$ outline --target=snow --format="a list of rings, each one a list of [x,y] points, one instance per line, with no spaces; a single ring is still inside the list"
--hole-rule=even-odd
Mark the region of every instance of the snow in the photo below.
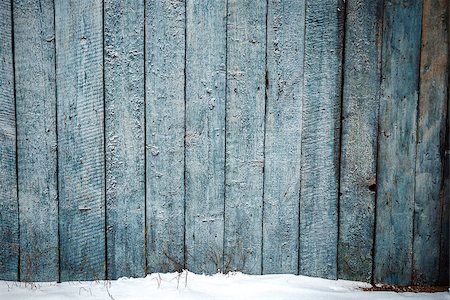
[[[370,292],[363,292],[360,288],[371,286],[364,283],[340,280],[336,281],[303,276],[285,275],[246,275],[241,273],[217,274],[212,276],[198,275],[187,271],[180,273],[152,274],[140,279],[124,278],[112,281],[94,281],[55,283],[23,283],[7,281],[0,281],[0,300],[34,299],[59,300],[69,299],[104,300],[138,300],[181,299],[185,300],[218,299],[244,299],[273,300],[278,299],[323,300],[333,299],[340,300],[359,299],[378,300],[387,299],[391,300],[402,299],[440,300],[445,299],[450,300],[450,293],[445,292],[432,294],[420,293]]]

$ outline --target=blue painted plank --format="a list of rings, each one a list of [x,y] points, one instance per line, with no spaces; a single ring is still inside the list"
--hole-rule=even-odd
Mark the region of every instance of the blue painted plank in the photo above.
[[[304,26],[305,22],[305,1],[291,0],[287,1],[269,0],[268,5],[267,36],[267,95],[265,123],[265,147],[264,184],[263,239],[263,273],[298,273],[299,227],[299,216],[301,144],[302,101],[303,87]]]
[[[0,83],[1,87],[0,92],[0,279],[5,280],[18,280],[19,276],[18,269],[19,260],[18,221],[18,213],[16,155],[16,131],[14,85],[14,69],[13,58],[12,35],[13,30],[11,1],[3,0],[0,3]]]
[[[185,191],[184,178],[184,146],[185,124],[185,100],[184,96],[185,80],[184,74],[185,68],[185,2],[180,0],[167,1],[149,0],[146,4],[146,104],[146,143],[147,221],[147,266],[149,272],[165,272],[180,270],[184,267],[184,195]]]
[[[377,140],[380,78],[381,38],[383,0],[346,0],[345,58],[343,83],[341,152],[340,169],[339,231],[338,258],[338,278],[370,282],[372,278],[372,260],[374,237],[376,174]]]
[[[229,0],[228,5],[227,36],[227,92],[226,115],[226,175],[224,258],[224,271],[231,271],[236,270],[251,274],[260,274],[262,262],[262,225],[264,142],[265,88],[266,12],[266,1],[245,1]]]
[[[52,0],[39,1],[33,0],[15,0],[13,4],[14,18],[15,72],[17,129],[18,186],[20,232],[20,281],[59,281],[58,203],[57,184],[57,159],[55,67],[54,4]]]
[[[186,11],[186,37],[187,41],[186,56],[186,139],[185,144],[186,150],[186,267],[193,272],[211,274],[223,269],[224,195],[225,126],[226,34],[226,0],[220,0],[200,1],[188,0]]]
[[[421,53],[420,66],[420,88],[418,112],[417,137],[417,147],[414,214],[413,271],[413,285],[437,285],[439,278],[439,260],[441,229],[441,202],[440,195],[443,178],[446,120],[448,61],[448,44],[447,25],[442,20],[442,12],[446,12],[448,8],[448,0],[423,0]]]
[[[338,192],[340,112],[341,70],[343,42],[343,19],[344,5],[342,0],[327,0],[323,1],[306,1],[305,38],[303,123],[302,128],[302,156],[300,212],[300,235],[299,268],[300,274],[333,279],[337,278],[338,209]]]
[[[130,277],[143,277],[145,273],[145,164],[144,81],[144,2],[140,0],[135,0],[124,2],[105,0],[104,5],[105,71],[105,125],[106,179],[107,259],[108,279],[115,279],[123,276]]]
[[[378,184],[376,210],[376,225],[374,282],[406,285],[411,283],[412,269],[412,260],[415,166],[416,154],[417,116],[420,42],[421,28],[421,2],[415,0],[385,1],[383,35],[381,99],[380,100],[378,166],[377,180]]]
[[[69,1],[55,1],[56,50],[57,108],[58,130],[58,156],[60,211],[60,263],[61,281],[105,279],[105,176],[104,153],[103,46],[102,0],[92,1],[73,0]]]

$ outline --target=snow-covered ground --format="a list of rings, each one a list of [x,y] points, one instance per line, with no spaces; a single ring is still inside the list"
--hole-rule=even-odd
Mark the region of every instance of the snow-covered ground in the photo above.
[[[245,299],[272,300],[276,299],[317,300],[329,300],[366,299],[371,300],[392,299],[450,300],[450,293],[446,292],[430,294],[420,293],[370,292],[364,292],[359,289],[368,286],[367,284],[340,280],[336,281],[292,275],[274,275],[252,276],[239,273],[219,274],[212,276],[197,275],[189,272],[181,273],[153,274],[141,279],[133,279],[123,278],[113,281],[51,283],[43,283],[27,284],[14,282],[0,281],[0,300],[37,299],[46,299],[62,300],[66,299],[109,300],[121,300],[126,299],[141,300],[176,299],[190,300],[211,299]]]

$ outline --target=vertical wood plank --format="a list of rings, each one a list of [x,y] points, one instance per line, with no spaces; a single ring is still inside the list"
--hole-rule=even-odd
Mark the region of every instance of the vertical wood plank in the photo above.
[[[33,0],[14,0],[15,71],[17,120],[18,174],[18,187],[20,231],[20,276],[22,281],[59,281],[58,201],[57,188],[57,155],[55,73],[55,55],[54,4],[52,0],[39,1]]]
[[[300,212],[300,251],[299,264],[300,274],[305,275],[337,279],[338,208],[337,204],[338,194],[340,111],[341,71],[343,40],[343,20],[344,4],[341,0],[310,1],[306,1],[304,77],[304,93],[302,139],[302,158]]]
[[[0,278],[3,280],[18,280],[19,249],[18,232],[18,212],[16,164],[16,129],[14,87],[14,75],[12,33],[13,29],[12,16],[11,1],[7,0],[1,0],[0,5],[0,83],[1,87],[0,92]]]
[[[342,124],[340,174],[339,228],[338,261],[338,278],[370,282],[372,278],[372,260],[374,236],[376,173],[377,139],[379,100],[382,16],[383,0],[347,0],[346,5],[345,55],[342,109]]]
[[[186,28],[187,32],[186,65],[186,208],[186,262],[188,270],[198,273],[214,273],[223,268],[224,194],[225,123],[226,39],[226,0],[195,1],[189,0],[187,4]]]
[[[447,113],[446,126],[445,149],[443,180],[443,184],[441,190],[441,232],[439,268],[439,285],[447,285],[450,283],[449,270],[450,266],[449,265],[450,255],[449,251],[450,243],[449,239],[450,235],[449,209],[450,207],[450,77],[447,69]],[[450,5],[447,5],[446,17],[447,23],[446,31],[447,33],[447,68],[450,67]]]
[[[184,76],[185,58],[185,0],[162,1],[158,0],[148,0],[146,4],[146,102],[146,124],[147,196],[147,264],[149,272],[165,272],[179,270],[184,267],[184,146],[185,124],[185,101],[184,94],[185,80]]]
[[[424,0],[423,5],[420,69],[420,90],[418,112],[416,172],[414,214],[413,275],[413,284],[420,285],[434,285],[438,283],[441,221],[441,206],[440,191],[443,181],[443,172],[445,141],[446,122],[448,57],[448,37],[446,29],[447,25],[443,21],[448,8],[448,0]]]
[[[75,0],[63,1],[57,0],[55,10],[56,15],[57,85],[58,137],[60,216],[60,230],[61,280],[86,280],[103,279],[105,274],[105,192],[104,141],[103,54],[102,0],[88,1]]]
[[[298,273],[299,211],[301,139],[304,37],[305,1],[292,0],[288,1],[270,0],[268,4],[267,37],[267,113],[265,117],[265,129],[264,201],[263,224],[263,273]]]
[[[107,246],[107,256],[108,278],[113,279],[124,276],[131,277],[143,277],[145,272],[145,152],[144,133],[145,129],[144,116],[144,2],[140,0],[135,0],[123,2],[107,0],[104,3],[105,72],[105,112],[106,190]]]
[[[385,0],[384,14],[382,64],[382,73],[379,128],[378,171],[377,177],[378,185],[376,209],[377,213],[376,220],[375,264],[374,277],[375,282],[405,285],[411,283],[412,264],[413,224],[416,146],[419,66],[419,61],[421,26],[421,2],[414,0],[403,0],[399,1]]]
[[[266,1],[246,1],[228,0],[227,38],[227,92],[226,115],[226,178],[225,211],[224,264],[225,271],[238,270],[250,274],[260,274],[262,259],[262,224],[264,145],[265,85],[266,13]]]

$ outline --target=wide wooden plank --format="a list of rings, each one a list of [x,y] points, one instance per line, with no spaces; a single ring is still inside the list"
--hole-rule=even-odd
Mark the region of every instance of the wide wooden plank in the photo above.
[[[1,0],[0,5],[0,87],[1,85],[0,94],[0,279],[5,280],[18,280],[19,277],[18,268],[19,261],[18,218],[17,181],[16,158],[16,131],[14,85],[14,71],[13,58],[12,35],[13,30],[11,1],[7,0]]]
[[[304,38],[305,10],[305,1],[291,0],[287,1],[269,0],[268,5],[267,36],[267,99],[266,105],[265,130],[264,200],[263,223],[263,273],[298,273],[299,227],[299,209],[302,107]]]
[[[300,274],[305,275],[329,278],[337,278],[338,211],[338,205],[339,153],[341,73],[343,38],[343,21],[344,3],[340,0],[326,0],[324,1],[306,1],[305,37],[303,123],[302,130],[302,156],[300,214],[300,237],[299,266]]]
[[[189,270],[198,273],[213,273],[223,269],[224,193],[225,127],[226,35],[226,0],[197,1],[188,0],[186,11],[186,41],[187,45],[186,52],[186,160],[186,265]]]
[[[370,282],[372,278],[372,255],[374,235],[376,176],[377,137],[380,79],[381,36],[383,0],[347,0],[346,6],[345,53],[342,110],[342,124],[340,174],[339,229],[338,260],[338,278]]]
[[[260,274],[262,263],[262,223],[264,147],[265,86],[266,14],[266,2],[258,1],[245,1],[229,0],[228,5],[227,36],[227,92],[226,115],[226,178],[225,211],[224,264],[224,271],[236,270],[251,274]]]
[[[434,285],[438,283],[441,221],[441,206],[440,191],[443,181],[443,171],[445,140],[446,121],[448,58],[448,44],[447,25],[442,20],[442,12],[446,12],[448,8],[448,0],[427,0],[423,1],[420,71],[420,90],[418,111],[417,144],[414,214],[413,273],[413,284],[422,285]]]
[[[25,281],[59,281],[58,199],[57,190],[57,157],[55,67],[54,5],[52,0],[39,1],[33,0],[14,0],[14,11],[15,81],[16,90],[18,185],[20,232],[20,280]]]
[[[416,149],[418,89],[421,24],[421,2],[414,0],[385,0],[383,35],[382,66],[382,82],[380,103],[378,165],[378,172],[377,177],[378,185],[376,209],[376,230],[374,267],[374,281],[377,282],[403,285],[411,283],[412,267],[414,192]]]
[[[184,76],[185,60],[185,0],[164,1],[156,0],[148,0],[146,4],[146,126],[146,140],[147,220],[147,266],[149,272],[165,272],[179,270],[184,267],[184,139],[185,131],[185,100],[184,96],[185,80]]]
[[[143,277],[145,273],[145,167],[144,83],[144,0],[133,0],[124,2],[107,0],[104,3],[105,73],[105,133],[106,167],[106,193],[107,259],[108,279],[115,279],[123,276],[132,277]]]
[[[61,280],[92,280],[105,278],[105,179],[104,156],[104,119],[103,76],[103,40],[102,1],[98,0],[91,1],[72,0],[68,1],[56,1],[55,12],[57,67],[56,71],[57,83],[58,156],[60,211],[60,250]]]

